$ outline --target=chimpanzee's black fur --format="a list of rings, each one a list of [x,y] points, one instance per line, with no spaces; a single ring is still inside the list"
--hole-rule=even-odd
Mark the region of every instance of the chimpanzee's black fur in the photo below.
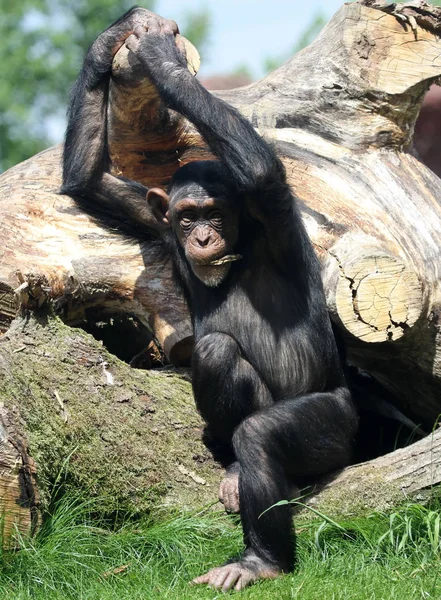
[[[235,459],[229,472],[239,471],[240,510],[246,548],[239,564],[259,574],[266,567],[286,572],[294,567],[295,553],[290,507],[285,505],[260,514],[280,500],[290,498],[293,480],[307,476],[315,476],[343,466],[349,462],[358,421],[341,367],[324,298],[319,265],[287,181],[283,165],[270,147],[237,111],[205,90],[187,69],[169,28],[153,23],[144,34],[136,33],[138,45],[131,45],[147,75],[155,83],[165,104],[195,124],[219,162],[195,162],[178,171],[169,188],[171,212],[177,197],[206,198],[226,194],[229,208],[237,213],[239,235],[233,251],[243,257],[232,263],[224,280],[215,287],[208,287],[192,272],[174,228],[158,226],[145,200],[146,188],[134,182],[110,177],[106,138],[105,108],[112,57],[117,49],[135,28],[143,9],[132,9],[98,38],[89,51],[72,95],[65,146],[63,192],[74,195],[89,212],[100,214],[105,224],[144,241],[158,244],[173,258],[176,274],[186,294],[194,325],[193,387],[196,403],[214,438],[234,452]]]

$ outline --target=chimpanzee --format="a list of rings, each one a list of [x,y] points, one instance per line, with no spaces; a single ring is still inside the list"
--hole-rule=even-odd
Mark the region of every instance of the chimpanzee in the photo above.
[[[146,245],[160,245],[172,258],[175,276],[185,292],[194,325],[195,347],[192,361],[194,400],[213,437],[235,456],[220,487],[220,498],[228,511],[240,511],[246,548],[242,556],[195,579],[193,583],[204,583],[225,590],[240,589],[259,578],[272,578],[294,568],[295,544],[290,506],[284,505],[265,511],[280,500],[292,497],[292,483],[306,476],[316,476],[349,463],[358,420],[341,367],[325,303],[319,265],[303,225],[283,167],[273,150],[236,110],[204,89],[187,69],[183,51],[175,44],[176,25],[140,8],[132,9],[97,38],[88,52],[72,94],[65,145],[62,193],[72,194],[93,215],[101,212],[104,224],[128,229]],[[195,125],[218,160],[191,162],[175,172],[168,190],[147,189],[137,183],[110,176],[106,138],[106,102],[112,58],[123,43],[134,53],[167,107],[181,113]]]

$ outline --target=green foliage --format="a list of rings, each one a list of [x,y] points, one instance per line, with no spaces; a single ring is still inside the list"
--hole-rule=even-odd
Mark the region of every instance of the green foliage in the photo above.
[[[0,171],[21,161],[46,147],[51,141],[50,128],[62,129],[69,91],[78,72],[85,50],[100,32],[136,3],[132,0],[30,0],[14,1],[0,0],[0,62],[2,66],[2,75],[0,79]],[[182,32],[200,47],[205,43],[209,24],[209,16],[207,12],[186,14],[186,25]],[[154,9],[155,0],[144,0],[137,3],[145,8]]]
[[[406,507],[405,511],[395,512],[389,515],[389,525],[387,531],[379,538],[379,547],[389,546],[398,555],[410,556],[414,553],[422,554],[420,559],[425,560],[441,553],[441,514],[439,510],[433,510],[417,504],[413,504]],[[423,539],[425,544],[420,544]]]
[[[98,522],[93,518],[94,506],[92,501],[64,499],[56,506],[35,540],[22,540],[22,549],[15,553],[4,552],[0,557],[0,598],[11,600],[162,600],[217,599],[225,596],[202,586],[191,588],[188,583],[195,576],[235,555],[242,548],[241,533],[236,520],[209,511],[172,517],[164,515],[115,527],[103,521]],[[392,600],[440,599],[441,593],[440,504],[427,507],[411,504],[396,510],[392,515],[374,514],[367,518],[335,523],[325,516],[298,528],[298,567],[295,572],[272,581],[262,582],[242,592],[239,598],[257,600],[290,599],[315,600],[322,598],[329,600]]]
[[[190,10],[186,11],[183,16],[183,20],[179,19],[181,33],[193,43],[201,55],[203,56],[209,42],[209,33],[211,29],[211,15],[207,8],[198,11]]]
[[[101,31],[133,4],[132,0],[100,0],[71,2],[67,0],[22,0],[18,2],[0,1],[0,61],[2,65],[2,77],[0,83],[0,165],[5,168],[19,162],[45,147],[49,143],[48,118],[63,118],[70,88],[77,74],[84,51],[97,35]]]
[[[252,73],[248,65],[244,64],[240,64],[236,66],[232,72],[233,75],[242,75],[252,79]]]

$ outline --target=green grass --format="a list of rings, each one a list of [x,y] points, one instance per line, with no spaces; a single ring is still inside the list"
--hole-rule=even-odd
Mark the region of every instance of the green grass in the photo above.
[[[93,506],[86,502],[62,500],[35,540],[23,540],[21,551],[3,553],[0,558],[0,598],[7,600],[179,600],[224,598],[224,594],[202,587],[190,587],[188,581],[208,568],[222,563],[241,549],[241,531],[230,518],[210,512],[142,522],[128,522],[116,529],[94,522],[90,515]],[[296,572],[273,581],[262,582],[240,593],[239,598],[266,600],[300,599],[305,600],[412,600],[441,598],[441,550],[439,505],[429,508],[414,504],[401,508],[391,515],[373,515],[367,518],[334,524],[321,517],[311,524],[298,526],[298,566]]]

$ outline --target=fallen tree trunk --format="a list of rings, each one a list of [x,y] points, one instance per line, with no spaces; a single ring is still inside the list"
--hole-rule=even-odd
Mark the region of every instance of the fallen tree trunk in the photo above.
[[[439,45],[441,10],[427,6],[396,8],[398,15],[388,14],[392,8],[366,1],[344,5],[315,42],[273,73],[251,86],[219,94],[244,113],[263,134],[277,144],[312,240],[323,265],[323,276],[331,315],[345,337],[349,361],[373,374],[393,395],[398,408],[430,431],[440,412],[441,354],[439,260],[441,241],[441,181],[411,153],[413,127],[426,89],[441,76]],[[183,386],[180,379],[132,371],[108,356],[87,374],[88,387],[82,387],[79,396],[69,382],[89,352],[97,357],[97,343],[49,318],[38,345],[46,348],[35,363],[29,358],[25,341],[20,351],[20,335],[33,335],[32,325],[14,320],[23,308],[39,309],[48,299],[69,326],[100,319],[103,313],[130,315],[149,328],[170,359],[177,364],[190,360],[192,330],[183,300],[174,289],[169,264],[144,263],[142,249],[106,231],[81,212],[69,197],[57,195],[60,182],[60,147],[45,152],[3,174],[0,179],[0,235],[3,242],[0,266],[0,325],[6,333],[1,346],[4,376],[0,389],[0,398],[4,403],[4,480],[11,491],[9,506],[22,506],[26,516],[36,504],[33,457],[44,502],[48,502],[55,466],[62,466],[72,447],[55,439],[76,439],[69,426],[103,385],[108,363],[114,365],[124,394],[137,406],[139,390],[161,397],[163,384],[172,398]],[[164,186],[180,164],[207,156],[205,143],[189,123],[163,107],[149,81],[142,79],[123,47],[116,56],[108,110],[110,151],[113,171],[150,185]],[[172,501],[182,505],[200,504],[206,497],[193,494],[187,501],[175,484],[177,454],[170,454],[167,444],[155,445],[157,456],[141,454],[140,463],[135,457],[139,451],[125,427],[127,402],[114,400],[114,384],[102,389],[112,392],[106,411],[112,413],[118,403],[116,418],[84,424],[84,433],[97,422],[104,435],[109,426],[128,452],[114,459],[120,476],[125,465],[142,464],[148,472],[157,459],[163,467],[153,469],[158,479],[152,482],[147,476],[137,480],[147,496],[152,486],[170,484],[176,493]],[[397,458],[390,454],[380,462],[351,468],[326,488],[346,490],[356,481],[362,495],[377,464],[385,474]],[[53,414],[62,421],[70,403],[72,407],[65,429],[49,436],[53,443],[39,450],[47,430],[32,415],[46,414],[49,405],[62,412]],[[199,445],[195,456],[204,457],[202,470],[189,459],[178,471],[208,481],[219,473]],[[39,398],[44,397],[42,412],[26,409],[28,389],[22,382],[27,356]],[[117,494],[123,505],[131,505],[124,495],[134,485],[119,477],[112,488],[108,479],[102,490],[122,488]],[[184,411],[190,411],[198,433],[186,440],[197,444],[201,428],[187,388]],[[140,442],[150,449],[152,437],[147,421],[139,429]],[[98,465],[105,454],[106,443],[97,432],[94,443]],[[72,363],[66,358],[78,342],[83,359]],[[68,472],[73,485],[87,487],[80,474]],[[401,490],[400,476],[384,486],[384,490]],[[56,375],[58,383],[47,386],[47,364]],[[66,355],[58,360],[50,350],[53,344]],[[430,484],[438,483],[441,475],[436,465]],[[184,443],[177,453],[185,458],[190,450]],[[426,463],[436,455],[429,449],[423,451]],[[190,66],[197,67],[197,57],[189,53]],[[425,487],[428,481],[422,476],[415,486]],[[76,452],[81,463],[86,443]],[[164,436],[171,424],[164,415]],[[95,473],[87,459],[84,472]],[[139,509],[155,505],[141,504],[133,493]],[[385,498],[396,498],[395,493],[385,491]]]
[[[117,359],[90,335],[65,325],[52,315],[42,313],[38,317],[18,318],[0,340],[0,495],[5,516],[7,537],[16,523],[22,533],[38,527],[41,512],[47,510],[57,485],[96,498],[94,510],[110,516],[116,512],[145,513],[160,505],[189,508],[215,501],[221,471],[201,441],[203,424],[195,410],[188,373],[179,374],[171,370],[152,371],[138,370]]]
[[[132,369],[107,351],[100,343],[79,329],[73,329],[54,316],[43,312],[38,317],[18,318],[0,340],[0,495],[4,517],[4,537],[13,545],[17,529],[22,535],[34,531],[59,489],[94,498],[93,511],[106,515],[149,512],[163,506],[184,509],[199,507],[216,501],[218,486],[223,472],[202,442],[203,424],[194,407],[189,372],[170,369],[151,371]],[[441,481],[441,428],[433,434],[408,447],[374,460],[347,468],[318,484],[307,502],[332,516],[346,516],[374,509],[382,510],[416,496],[420,499],[422,490],[430,490]]]
[[[409,446],[367,462],[348,467],[340,472],[324,479],[311,490],[307,490],[307,504],[318,509],[326,515],[337,517],[349,517],[355,515],[368,514],[374,511],[386,511],[406,501],[426,502],[435,496],[439,497],[439,489],[435,488],[441,481],[441,430],[439,429],[423,439]]]

